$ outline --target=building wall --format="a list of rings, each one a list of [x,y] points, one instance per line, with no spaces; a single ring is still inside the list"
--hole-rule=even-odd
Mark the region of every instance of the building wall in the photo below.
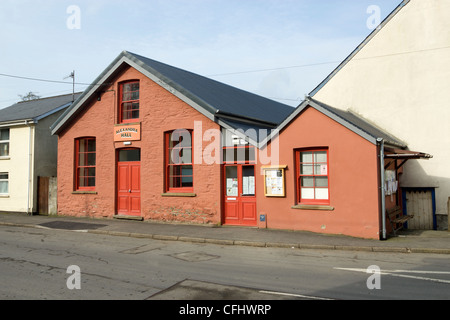
[[[201,123],[201,138],[208,129],[219,129],[219,126],[134,69],[130,67],[120,75],[101,97],[101,101],[95,101],[59,136],[58,161],[58,214],[64,215],[102,217],[113,217],[116,212],[116,150],[125,147],[141,148],[141,210],[143,218],[166,221],[178,221],[202,223],[220,223],[221,216],[220,183],[221,174],[219,165],[194,164],[194,189],[195,197],[163,197],[164,189],[164,132],[177,129],[194,129],[195,121]],[[141,141],[132,142],[132,146],[126,146],[121,142],[114,142],[114,126],[117,122],[118,83],[127,80],[140,80],[140,115],[142,135]],[[81,137],[96,137],[97,144],[96,173],[96,194],[74,194],[74,167],[75,139]]]
[[[35,126],[35,134],[34,141],[35,147],[34,154],[35,162],[34,160],[33,179],[34,183],[33,186],[33,212],[38,211],[38,177],[57,177],[57,137],[51,135],[50,127],[64,111],[60,111],[40,120]]]
[[[430,153],[435,157],[431,160],[409,160],[405,166],[405,171],[400,181],[403,187],[436,187],[437,214],[447,215],[447,202],[450,195],[450,170],[448,164],[450,153],[449,143],[450,129],[448,122],[450,111],[448,104],[450,93],[448,86],[450,79],[450,7],[448,1],[425,0],[411,0],[369,43],[316,94],[313,98],[338,108],[354,110],[392,134],[405,141],[411,150]]]
[[[33,193],[32,193],[34,181],[33,164],[33,157],[34,147],[32,142],[29,150],[30,134],[33,143],[35,131],[34,125],[28,126],[24,125],[10,127],[10,154],[9,158],[0,160],[0,172],[9,172],[9,195],[5,196],[0,196],[0,211],[15,212],[33,212]],[[30,192],[28,192],[28,186],[30,186]]]
[[[279,138],[280,160],[278,165],[288,165],[285,174],[286,182],[286,196],[282,198],[271,198],[264,195],[263,178],[259,179],[257,197],[257,206],[258,214],[265,214],[267,218],[267,228],[303,230],[321,233],[342,234],[366,238],[379,239],[379,208],[377,146],[371,143],[314,109],[310,107],[304,111],[280,133]],[[329,151],[329,171],[330,205],[335,210],[318,210],[296,209],[291,208],[296,204],[295,150],[314,147],[327,147]]]

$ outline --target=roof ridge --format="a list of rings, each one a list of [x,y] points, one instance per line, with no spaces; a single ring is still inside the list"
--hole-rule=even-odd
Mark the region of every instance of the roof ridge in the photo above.
[[[396,145],[400,147],[399,143],[402,143],[401,147],[407,147],[403,140],[398,138],[394,136],[386,130],[380,127],[380,126],[348,109],[346,110],[336,108],[329,105],[313,98],[309,97],[308,99],[313,102],[321,106],[331,112],[338,117],[354,126],[360,130],[371,136],[376,139],[381,137],[376,136],[350,119],[343,117],[340,113],[345,113],[356,118],[377,130],[381,133],[385,135],[391,139],[387,142]]]
[[[353,110],[349,109],[348,109],[345,111],[352,115],[365,122],[375,128],[389,137],[394,140],[398,140],[396,141],[401,142],[406,146],[406,143],[404,143],[403,139],[401,139],[392,134],[387,130],[384,128],[380,126],[375,122],[367,118]]]
[[[58,98],[60,97],[69,96],[73,94],[73,93],[68,93],[70,94],[65,94],[54,96],[47,97],[35,99],[28,100],[24,101],[20,101],[10,106],[18,105],[16,104],[18,104],[34,102],[39,101],[45,100]],[[75,92],[74,94],[76,95],[78,94],[82,94],[82,92]]]

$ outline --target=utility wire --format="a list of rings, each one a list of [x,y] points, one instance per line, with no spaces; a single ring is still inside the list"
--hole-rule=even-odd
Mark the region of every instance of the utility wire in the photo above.
[[[255,73],[272,71],[283,70],[316,66],[322,65],[342,63],[344,61],[331,61],[327,62],[324,62],[308,64],[292,66],[275,68],[261,69],[227,73],[206,75],[208,77],[213,77],[233,75]],[[445,46],[436,48],[426,49],[410,51],[397,53],[359,58],[353,58],[352,61],[365,60],[372,59],[395,56],[421,52],[441,50],[450,48],[450,46]],[[68,84],[73,85],[73,82],[61,81],[27,77],[6,74],[0,73],[0,76],[27,80],[44,82],[53,83]],[[110,85],[110,83],[97,84],[81,83],[74,83],[77,85],[88,86],[93,85],[95,86]],[[297,101],[297,99],[269,98],[271,99],[291,101]]]
[[[68,84],[72,85],[75,83],[71,82],[64,81],[50,80],[42,79],[38,78],[34,78],[19,76],[6,74],[0,73],[0,76],[27,80],[36,81],[53,83]],[[91,86],[89,85],[93,85],[89,83],[79,83],[75,82],[76,85]],[[104,84],[92,84],[94,85],[100,86],[105,85],[110,85],[107,83],[102,83]]]
[[[43,94],[42,96],[47,97],[52,96],[58,94],[71,94],[72,92],[72,90],[70,90],[70,92],[67,90],[63,90],[65,91],[52,92]],[[17,98],[14,99],[0,100],[0,103],[11,102],[16,101],[19,99]],[[36,94],[39,94],[39,92],[36,92]]]
[[[294,66],[284,67],[265,69],[253,70],[237,72],[217,74],[208,75],[208,77],[213,77],[233,75],[244,74],[264,72],[282,70],[298,68],[302,68],[323,65],[341,63],[346,60],[342,60],[338,61],[333,61],[317,63],[307,64]],[[353,58],[352,61],[366,60],[380,58],[416,53],[431,51],[441,50],[450,48],[450,46],[426,49],[410,51],[382,55],[357,58]]]
[[[251,70],[234,72],[228,73],[215,74],[205,75],[208,77],[212,77],[232,75],[253,73],[273,71],[290,69],[301,68],[323,65],[332,64],[342,63],[343,60],[332,61],[315,63],[283,67],[263,69]],[[353,61],[373,59],[394,56],[403,55],[407,54],[446,49],[450,48],[450,46],[446,46],[442,47],[410,51],[389,54],[359,58],[352,58]],[[22,79],[35,81],[55,83],[68,84],[73,84],[73,82],[50,80],[19,76],[0,73],[0,76]],[[77,85],[82,85],[86,86],[95,85],[99,86],[106,85],[110,85],[110,83],[97,84],[85,83],[74,83]]]
[[[252,70],[246,71],[228,73],[218,74],[206,75],[209,77],[225,76],[230,75],[254,73],[264,72],[281,70],[299,68],[314,66],[324,65],[329,64],[334,64],[342,62],[340,61],[329,61],[331,62],[326,62],[310,64],[300,65],[295,66],[283,67],[267,69]]]

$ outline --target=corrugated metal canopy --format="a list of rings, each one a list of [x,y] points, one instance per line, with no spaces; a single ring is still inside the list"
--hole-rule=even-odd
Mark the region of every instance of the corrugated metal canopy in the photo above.
[[[433,158],[433,156],[429,154],[423,152],[419,152],[408,150],[399,149],[386,147],[385,150],[385,158],[392,159],[407,159],[405,160],[412,159],[429,159]]]

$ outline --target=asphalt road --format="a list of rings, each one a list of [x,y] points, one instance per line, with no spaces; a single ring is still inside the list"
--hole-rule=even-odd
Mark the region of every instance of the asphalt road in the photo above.
[[[0,226],[0,300],[38,299],[61,300],[167,300],[171,299],[196,300],[267,300],[288,299],[293,300],[354,299],[374,300],[383,299],[419,299],[450,300],[450,259],[448,255],[358,252],[309,250],[282,248],[261,248],[163,241],[55,230]]]

